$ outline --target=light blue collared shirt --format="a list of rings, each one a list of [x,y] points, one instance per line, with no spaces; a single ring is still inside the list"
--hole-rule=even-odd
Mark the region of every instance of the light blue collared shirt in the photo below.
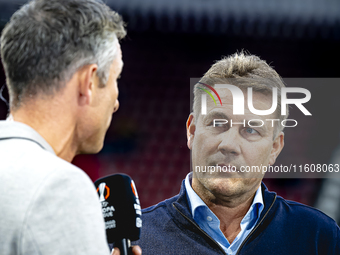
[[[188,198],[191,211],[194,221],[213,239],[221,246],[228,255],[235,255],[239,247],[255,226],[264,207],[261,186],[257,189],[253,202],[248,211],[242,220],[240,225],[241,229],[240,233],[237,236],[231,244],[229,242],[225,237],[220,228],[220,221],[217,217],[208,207],[192,188],[191,184],[192,174],[193,173],[189,173],[186,177],[185,182],[185,186],[187,193]]]

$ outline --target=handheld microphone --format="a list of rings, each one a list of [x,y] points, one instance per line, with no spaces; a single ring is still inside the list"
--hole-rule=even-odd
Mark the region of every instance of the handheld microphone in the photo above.
[[[116,174],[104,177],[94,182],[97,190],[102,207],[103,216],[104,218],[108,243],[114,243],[114,246],[119,248],[122,255],[132,255],[130,245],[130,241],[135,241],[139,239],[142,225],[141,214],[141,208],[140,203],[135,185],[132,179],[128,175],[122,174]]]

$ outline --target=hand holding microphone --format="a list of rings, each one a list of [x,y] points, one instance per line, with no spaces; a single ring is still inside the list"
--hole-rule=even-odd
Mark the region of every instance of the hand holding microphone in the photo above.
[[[133,255],[142,255],[142,251],[140,247],[138,245],[134,245],[133,247],[132,245],[132,251]],[[111,255],[121,255],[121,254],[118,248],[114,248]]]
[[[138,240],[140,236],[140,231],[142,226],[141,213],[141,208],[140,203],[135,185],[133,181],[128,175],[122,174],[117,174],[109,176],[97,180],[95,183],[101,204],[102,204],[102,210],[104,218],[108,243],[114,243],[114,246],[119,248],[121,255],[141,254],[139,252],[140,248],[136,247],[133,252],[129,242]],[[114,250],[113,254],[116,254]]]

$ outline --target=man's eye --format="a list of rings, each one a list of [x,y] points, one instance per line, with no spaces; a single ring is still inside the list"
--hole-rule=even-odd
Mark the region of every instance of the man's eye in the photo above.
[[[224,123],[215,123],[215,127],[224,127],[227,125]]]
[[[255,129],[251,128],[247,128],[246,131],[247,133],[252,134],[257,134],[258,133]]]
[[[215,122],[214,124],[214,121],[210,121],[212,122],[209,122],[208,126],[217,127],[227,127],[227,123],[221,122]]]

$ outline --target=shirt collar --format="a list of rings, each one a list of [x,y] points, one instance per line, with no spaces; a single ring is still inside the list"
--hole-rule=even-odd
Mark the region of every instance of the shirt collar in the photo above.
[[[241,224],[246,221],[248,220],[252,220],[254,217],[258,219],[264,207],[261,185],[260,186],[256,192],[252,203],[248,211],[243,219],[242,218]]]
[[[193,189],[191,185],[192,179],[192,172],[191,172],[187,174],[185,181],[185,188],[187,192],[187,195],[191,212],[193,218],[195,219],[195,213],[197,208],[202,207],[208,208],[206,204],[204,202],[197,194]],[[264,207],[261,185],[260,185],[255,194],[252,204],[243,220],[247,220],[248,217],[252,217],[255,213],[258,218]]]
[[[191,185],[192,179],[192,174],[191,172],[187,174],[185,181],[185,187],[186,189],[189,202],[189,204],[191,211],[192,217],[195,218],[195,212],[197,208],[201,206],[206,207],[208,206],[203,202],[203,201],[197,194],[193,189]]]
[[[23,123],[14,121],[10,119],[6,120],[8,121],[0,121],[0,139],[20,139],[31,140],[31,141],[36,143],[42,147],[44,149],[54,154],[55,154],[54,150],[39,133],[29,126]]]

